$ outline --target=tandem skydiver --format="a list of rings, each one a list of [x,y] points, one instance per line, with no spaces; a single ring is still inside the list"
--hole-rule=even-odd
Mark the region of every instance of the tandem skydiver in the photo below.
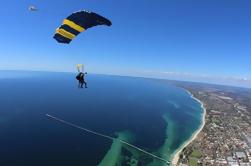
[[[87,88],[87,84],[84,78],[85,74],[87,74],[87,72],[83,73],[84,72],[79,72],[77,76],[76,77],[76,78],[79,82],[78,88],[83,88],[83,84],[85,84],[85,88]]]

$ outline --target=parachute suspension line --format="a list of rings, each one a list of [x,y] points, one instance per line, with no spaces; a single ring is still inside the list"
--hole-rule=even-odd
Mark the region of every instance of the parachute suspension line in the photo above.
[[[169,161],[165,159],[148,152],[140,148],[125,141],[120,139],[116,138],[103,134],[87,129],[77,125],[70,122],[68,122],[64,120],[48,114],[46,114],[47,117],[51,119],[55,120],[59,122],[67,125],[84,131],[95,135],[100,136],[104,138],[106,138],[113,141],[116,140],[117,140],[125,145],[126,145],[137,150],[146,154],[152,157],[153,158],[157,159],[168,164],[170,164],[170,161]]]

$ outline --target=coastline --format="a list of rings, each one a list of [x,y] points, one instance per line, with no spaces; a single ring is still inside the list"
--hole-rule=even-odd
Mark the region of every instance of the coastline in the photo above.
[[[190,143],[196,139],[198,135],[201,131],[203,128],[205,124],[206,110],[205,106],[204,108],[204,103],[195,97],[194,96],[191,92],[186,89],[184,89],[192,98],[201,104],[201,108],[203,109],[202,122],[200,126],[192,135],[189,139],[180,146],[180,148],[175,151],[171,161],[171,165],[175,165],[174,166],[178,164],[180,154],[184,148],[190,144]]]

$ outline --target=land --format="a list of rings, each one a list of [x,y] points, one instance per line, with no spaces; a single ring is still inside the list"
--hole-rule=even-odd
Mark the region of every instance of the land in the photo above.
[[[187,165],[192,166],[202,165],[205,166],[209,165],[220,166],[230,165],[231,166],[251,166],[251,89],[240,88],[205,84],[182,82],[170,82],[173,84],[187,90],[192,93],[194,97],[201,101],[206,109],[205,124],[203,128],[196,138],[179,153],[179,159],[176,165],[183,166]]]

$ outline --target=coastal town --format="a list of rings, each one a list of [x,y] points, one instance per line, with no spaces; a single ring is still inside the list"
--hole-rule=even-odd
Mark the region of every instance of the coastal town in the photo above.
[[[204,166],[210,165],[219,166],[251,166],[251,94],[251,89],[228,87],[215,85],[191,83],[183,83],[179,82],[174,84],[187,90],[196,98],[202,102],[206,112],[203,126],[200,128],[202,129],[191,142],[191,143],[181,149],[178,153],[177,161],[173,162],[173,165],[182,166],[195,166],[199,165]]]

